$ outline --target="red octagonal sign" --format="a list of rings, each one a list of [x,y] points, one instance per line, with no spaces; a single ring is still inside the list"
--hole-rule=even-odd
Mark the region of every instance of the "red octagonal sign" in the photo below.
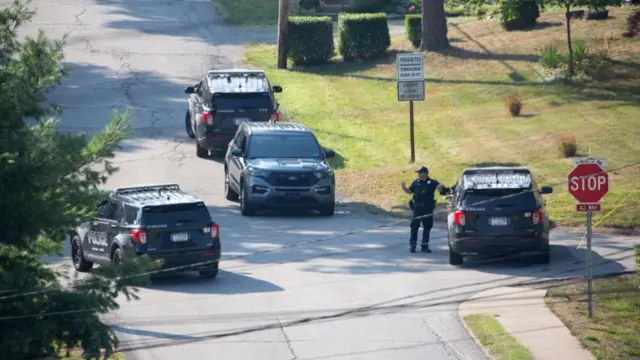
[[[578,164],[568,175],[568,192],[580,203],[586,203],[590,204],[597,203],[609,192],[609,180],[607,172],[598,163],[584,163],[582,164]]]

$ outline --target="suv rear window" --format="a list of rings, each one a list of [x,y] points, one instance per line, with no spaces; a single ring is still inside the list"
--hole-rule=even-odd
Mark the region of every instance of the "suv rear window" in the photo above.
[[[178,204],[155,206],[148,206],[143,208],[141,220],[141,224],[165,224],[170,221],[186,221],[188,220],[202,222],[210,222],[211,220],[210,215],[204,203],[200,202],[201,203]]]
[[[481,190],[467,190],[462,200],[462,206],[469,207],[483,208],[490,211],[496,208],[530,211],[538,208],[538,203],[533,192],[526,189],[483,189]]]
[[[213,98],[213,106],[217,109],[231,109],[235,110],[237,109],[250,110],[265,109],[270,112],[273,109],[273,105],[270,97],[268,93],[224,93],[222,94],[215,94]]]

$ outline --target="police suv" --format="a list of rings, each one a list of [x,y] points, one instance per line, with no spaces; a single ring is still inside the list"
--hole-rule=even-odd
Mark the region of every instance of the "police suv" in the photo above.
[[[181,191],[177,184],[158,184],[119,188],[109,194],[106,200],[100,202],[96,218],[77,227],[71,238],[72,261],[76,271],[87,272],[95,265],[118,264],[125,258],[146,254],[152,259],[164,259],[164,269],[178,267],[178,271],[198,270],[202,278],[213,278],[217,276],[219,260],[221,256],[220,227],[212,219],[203,201]]]
[[[452,188],[449,198],[448,230],[449,259],[451,265],[462,265],[464,255],[474,254],[485,255],[508,255],[522,253],[532,253],[533,261],[537,263],[548,263],[550,259],[550,248],[549,244],[550,222],[545,209],[545,201],[541,195],[552,193],[553,188],[549,186],[538,187],[529,169],[522,167],[486,167],[466,169]]]
[[[206,157],[213,151],[224,151],[236,132],[240,123],[279,121],[280,117],[278,110],[279,106],[274,94],[282,91],[281,86],[271,86],[264,72],[260,70],[235,69],[209,71],[199,83],[185,88],[185,93],[189,94],[188,105],[185,118],[185,124],[187,135],[196,140],[196,156],[201,157]]]

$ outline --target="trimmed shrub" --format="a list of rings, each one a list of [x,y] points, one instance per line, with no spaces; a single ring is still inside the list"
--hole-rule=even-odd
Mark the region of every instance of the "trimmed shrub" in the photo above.
[[[640,33],[640,9],[636,9],[632,14],[628,16],[627,21],[627,29],[623,36],[628,37],[632,37],[639,33]]]
[[[287,56],[297,65],[317,65],[325,63],[334,55],[333,28],[333,23],[331,18],[327,16],[323,17],[313,17],[300,16],[289,18],[287,44],[286,42]]]
[[[520,115],[523,105],[522,99],[520,96],[516,95],[508,95],[504,100],[504,102],[505,106],[512,117],[516,117]]]
[[[410,14],[405,16],[404,25],[405,34],[407,38],[412,44],[415,48],[419,48],[421,44],[422,30],[421,15],[417,14]]]
[[[564,157],[568,158],[576,156],[578,148],[578,146],[576,138],[572,136],[564,136],[559,139],[559,149]]]
[[[383,53],[390,47],[391,43],[388,24],[385,13],[367,14],[360,14],[340,13],[338,20],[339,44],[339,52],[346,61],[371,59]]]
[[[510,31],[526,29],[531,28],[536,25],[537,19],[540,15],[539,7],[536,1],[526,0],[500,0],[500,23],[505,30]]]

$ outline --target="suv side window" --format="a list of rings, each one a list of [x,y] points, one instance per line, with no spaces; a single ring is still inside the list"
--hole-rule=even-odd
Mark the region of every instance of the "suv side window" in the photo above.
[[[202,98],[204,93],[203,91],[205,84],[205,80],[201,81],[200,82],[198,85],[196,94],[200,97]]]
[[[240,131],[234,143],[234,147],[235,145],[236,147],[244,152],[246,151],[246,147],[247,139],[246,134],[242,131]]]
[[[123,211],[122,204],[113,200],[110,200],[105,209],[102,215],[102,218],[112,220],[116,220],[118,221],[123,219]]]
[[[124,205],[124,218],[126,223],[130,225],[137,225],[138,223],[138,208],[128,205]]]

